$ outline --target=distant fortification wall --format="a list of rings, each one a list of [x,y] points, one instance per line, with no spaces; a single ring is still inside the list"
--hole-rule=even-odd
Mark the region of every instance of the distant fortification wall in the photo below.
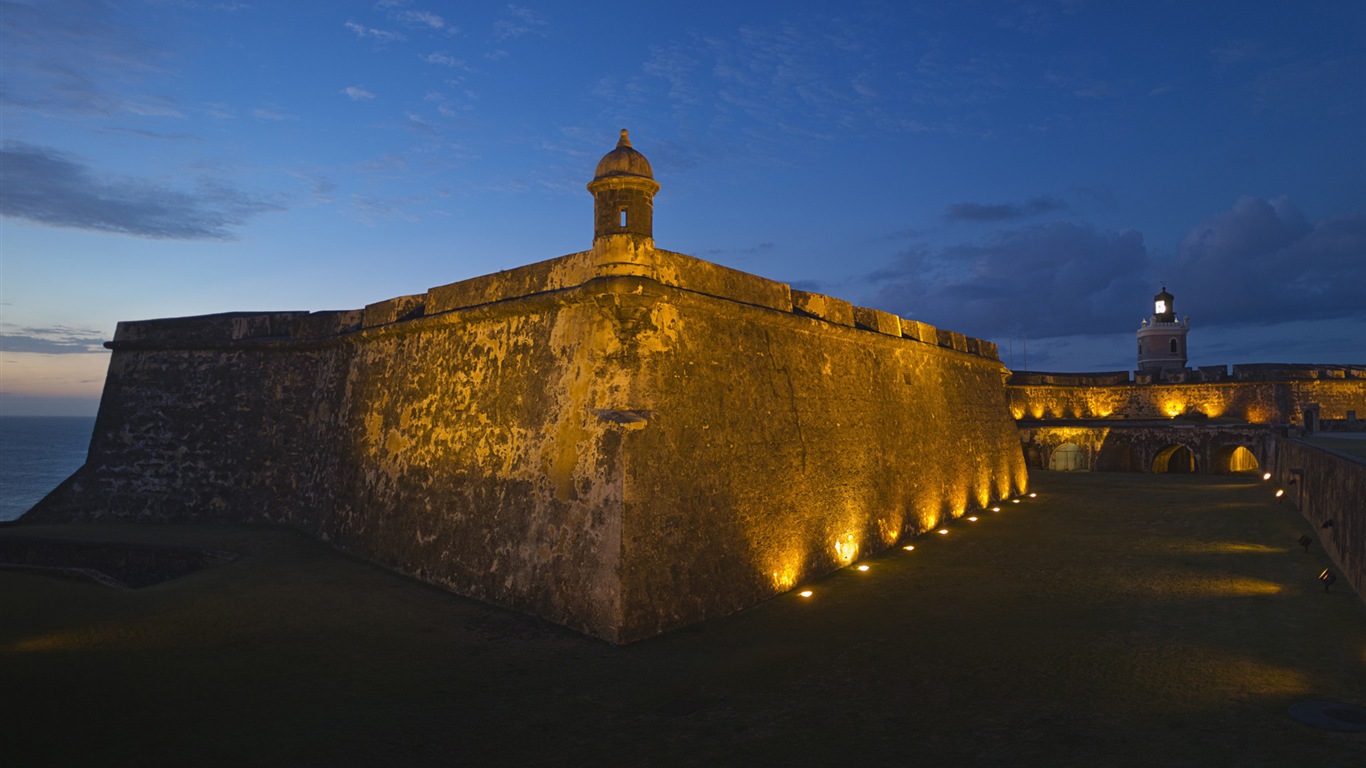
[[[952,517],[1024,490],[1027,478],[1013,422],[1005,408],[1004,371],[992,344],[673,253],[655,251],[653,277],[601,277],[588,251],[343,312],[235,314],[120,324],[87,464],[24,520],[262,520],[296,525],[363,557],[465,594],[539,615],[619,643],[742,608]]]
[[[1350,410],[1366,416],[1366,366],[1234,365],[1231,378],[1223,367],[1202,368],[1175,375],[1176,381],[1130,380],[1127,372],[1092,374],[1019,372],[1011,376],[1007,389],[1012,416],[1022,420],[1083,419],[1103,418],[1164,419],[1191,414],[1232,419],[1253,424],[1300,424],[1303,404],[1318,403],[1324,419],[1344,419]]]

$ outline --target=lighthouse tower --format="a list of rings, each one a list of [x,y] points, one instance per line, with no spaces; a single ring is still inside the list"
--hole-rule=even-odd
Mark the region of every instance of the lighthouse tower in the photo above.
[[[1174,310],[1174,298],[1166,289],[1164,284],[1160,293],[1154,297],[1154,310],[1151,317],[1143,321],[1137,333],[1138,353],[1138,371],[1159,374],[1163,371],[1184,369],[1187,362],[1187,334],[1189,330],[1189,317],[1178,322]]]

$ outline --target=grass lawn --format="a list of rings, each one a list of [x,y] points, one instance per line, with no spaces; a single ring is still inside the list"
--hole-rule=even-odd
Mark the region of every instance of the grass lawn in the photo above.
[[[1326,594],[1314,577],[1328,562],[1321,550],[1295,543],[1309,526],[1263,484],[1243,477],[1034,473],[1037,497],[915,541],[915,551],[893,550],[810,584],[811,599],[789,593],[744,612],[629,646],[615,647],[536,620],[443,592],[340,555],[298,533],[262,528],[163,526],[10,526],[0,536],[46,536],[191,545],[239,552],[239,560],[133,592],[21,572],[0,571],[0,687],[5,703],[0,761],[6,765],[281,766],[415,765],[618,766],[704,765],[1362,766],[1366,734],[1313,729],[1286,715],[1292,703],[1319,700],[1366,706],[1366,606],[1342,579]]]

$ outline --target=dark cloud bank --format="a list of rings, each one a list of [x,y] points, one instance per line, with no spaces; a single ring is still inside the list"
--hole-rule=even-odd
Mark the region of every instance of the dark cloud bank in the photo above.
[[[1055,222],[1019,228],[996,235],[981,244],[903,251],[891,268],[870,276],[878,286],[869,303],[892,312],[990,339],[1018,335],[1039,338],[1134,331],[1163,279],[1177,299],[1177,311],[1203,326],[1272,324],[1291,321],[1366,318],[1366,211],[1311,222],[1288,198],[1243,197],[1229,210],[1193,226],[1172,257],[1158,258],[1137,231],[1103,231],[1085,224]],[[950,208],[950,214],[979,221],[998,221],[1011,217],[994,208],[1024,210],[1018,206],[975,206]]]
[[[279,205],[253,197],[222,183],[204,181],[191,193],[136,179],[97,177],[86,167],[52,149],[20,144],[8,144],[0,152],[0,214],[53,226],[109,232],[159,239],[194,240],[201,239],[234,240],[233,230],[260,213],[282,209]]]

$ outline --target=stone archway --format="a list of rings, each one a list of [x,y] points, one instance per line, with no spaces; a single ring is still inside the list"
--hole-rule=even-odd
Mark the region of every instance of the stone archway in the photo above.
[[[1054,471],[1084,471],[1088,469],[1086,453],[1077,444],[1069,442],[1058,446],[1051,453],[1048,469]]]
[[[1254,472],[1261,468],[1255,454],[1245,446],[1239,445],[1231,445],[1219,448],[1212,458],[1213,471],[1221,473],[1231,473]]]
[[[1137,469],[1133,448],[1129,443],[1116,440],[1109,440],[1102,447],[1097,458],[1095,469],[1099,471],[1133,471]]]
[[[1184,445],[1176,444],[1170,444],[1159,451],[1154,457],[1150,472],[1157,473],[1189,474],[1197,471],[1194,453]]]

